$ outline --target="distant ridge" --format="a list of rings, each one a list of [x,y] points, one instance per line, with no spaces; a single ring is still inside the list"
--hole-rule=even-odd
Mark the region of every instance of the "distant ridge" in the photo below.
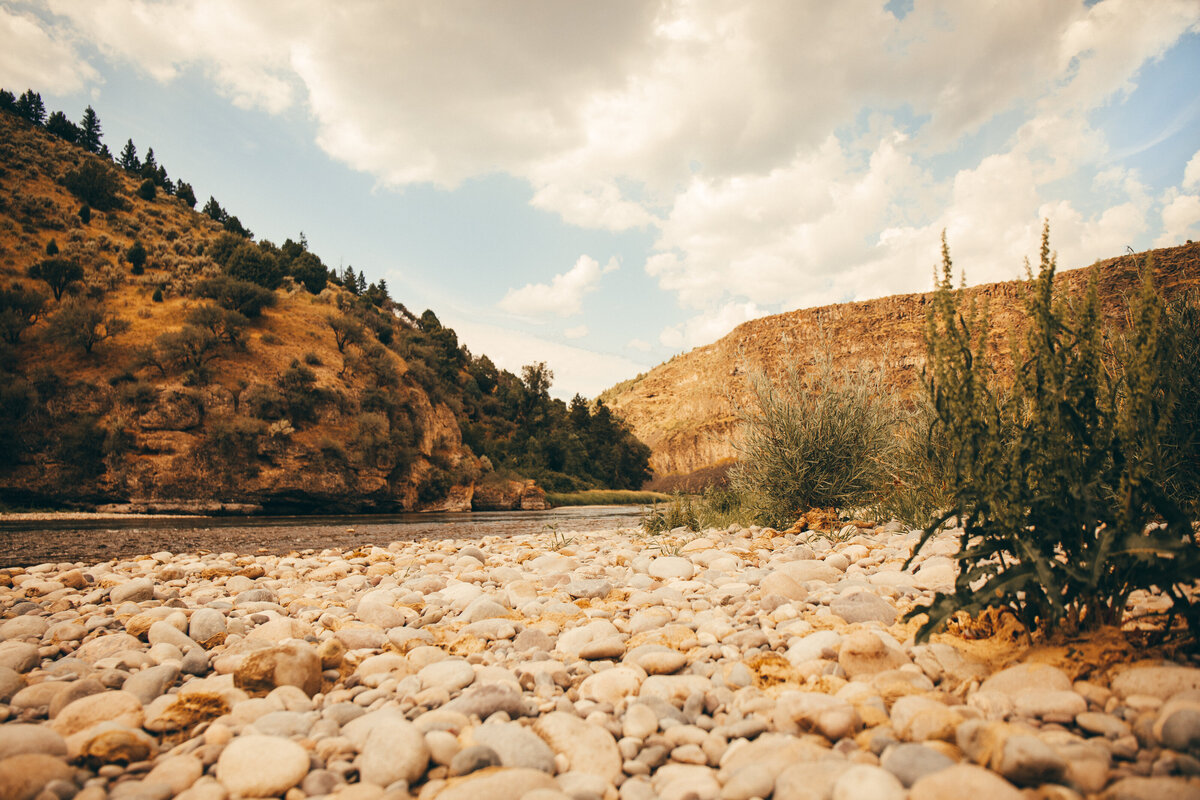
[[[636,436],[652,448],[651,463],[657,482],[668,476],[685,476],[728,463],[737,457],[739,426],[733,404],[747,399],[745,376],[758,370],[776,376],[791,365],[813,365],[818,327],[825,329],[837,365],[879,364],[887,357],[889,386],[896,392],[909,393],[917,386],[925,359],[924,330],[926,308],[932,293],[918,293],[798,310],[748,321],[716,342],[682,354],[636,378],[608,389],[600,397],[627,422]],[[1106,317],[1119,321],[1126,307],[1124,298],[1139,286],[1141,264],[1153,263],[1155,283],[1168,298],[1200,284],[1200,244],[1190,244],[1107,259],[1084,268],[1060,271],[1055,282],[1060,292],[1082,292],[1093,272],[1098,275],[1098,290]],[[975,286],[965,291],[989,306],[992,340],[1002,360],[1006,350],[1000,346],[1023,315],[1021,280]]]

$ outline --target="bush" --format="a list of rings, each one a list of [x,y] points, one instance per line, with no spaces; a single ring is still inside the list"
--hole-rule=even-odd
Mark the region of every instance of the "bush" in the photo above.
[[[163,293],[160,287],[155,289],[151,298],[152,302],[159,303],[163,302],[164,298]]]
[[[894,431],[899,415],[884,389],[883,370],[844,372],[837,371],[828,352],[818,357],[817,370],[804,374],[793,368],[777,386],[761,374],[751,378],[751,388],[757,402],[757,410],[741,410],[745,430],[741,460],[730,472],[730,483],[758,523],[785,528],[811,508],[842,508],[871,505],[878,500],[887,479],[888,464],[895,447]]]
[[[896,447],[891,461],[888,484],[878,503],[872,511],[872,516],[879,520],[896,519],[911,526],[923,528],[950,503],[946,464],[950,456],[950,444],[946,437],[944,427],[937,425],[936,413],[927,398],[921,397],[914,408],[902,413],[896,431]]]
[[[75,300],[64,304],[56,314],[50,318],[47,327],[47,335],[53,340],[67,347],[77,347],[90,354],[97,343],[124,333],[130,326],[129,321],[108,312],[97,302],[92,300]]]
[[[79,208],[78,217],[83,224],[89,224],[91,220],[91,207],[85,203]]]
[[[63,185],[87,206],[104,211],[118,207],[120,203],[119,194],[120,182],[115,171],[94,158],[87,157],[79,167],[66,173],[63,178]]]
[[[83,279],[83,271],[79,264],[67,259],[55,257],[46,259],[29,267],[26,274],[32,279],[45,281],[51,290],[56,301],[61,300],[62,294],[69,285]]]
[[[1163,443],[1167,472],[1167,489],[1173,499],[1195,519],[1200,518],[1200,370],[1196,369],[1200,361],[1200,295],[1194,290],[1176,300],[1167,307],[1165,332],[1172,344],[1171,376],[1169,381],[1175,390],[1175,401],[1171,420],[1167,427]]]
[[[151,201],[156,197],[157,188],[152,180],[146,179],[138,187],[137,193],[140,198],[147,201]]]
[[[8,289],[0,289],[0,337],[10,344],[18,344],[22,333],[37,321],[45,307],[46,297],[38,291],[26,289],[15,283]]]
[[[226,272],[235,278],[253,283],[270,290],[278,289],[284,276],[284,271],[279,265],[274,255],[252,243],[244,243],[233,252],[225,266]]]
[[[1071,302],[1053,296],[1054,265],[1047,230],[1043,233],[1039,273],[1027,283],[1027,328],[1014,348],[1014,380],[1010,388],[999,384],[986,356],[987,325],[974,308],[963,308],[951,287],[951,259],[943,241],[943,273],[930,314],[926,340],[929,352],[928,389],[940,425],[952,446],[948,466],[950,507],[924,531],[918,551],[952,514],[963,522],[956,589],[909,613],[929,615],[917,636],[923,639],[960,609],[974,615],[989,608],[1010,609],[1030,631],[1067,633],[1120,622],[1132,592],[1159,589],[1173,602],[1172,613],[1184,613],[1194,633],[1200,621],[1184,590],[1195,583],[1200,557],[1191,526],[1163,491],[1162,434],[1169,429],[1177,389],[1171,383],[1169,337],[1164,335],[1164,309],[1148,278],[1130,308],[1130,327],[1116,363],[1105,369],[1101,317],[1094,281],[1085,297]]]
[[[207,423],[205,439],[199,449],[202,458],[215,466],[225,475],[252,474],[256,471],[256,461],[262,440],[267,431],[267,425],[260,420],[238,416],[214,418]]]
[[[142,274],[147,257],[147,252],[140,240],[136,240],[125,253],[125,258],[132,266],[133,270],[133,274]]]
[[[743,507],[741,497],[728,488],[709,487],[699,496],[676,494],[662,507],[655,503],[643,514],[641,523],[643,530],[650,534],[659,534],[680,527],[696,532],[713,528],[727,528],[730,524],[747,522],[753,513]]]
[[[253,283],[224,275],[220,275],[200,282],[196,288],[196,294],[201,297],[214,299],[222,307],[236,311],[248,318],[257,318],[264,308],[274,305],[276,298],[273,292]]]

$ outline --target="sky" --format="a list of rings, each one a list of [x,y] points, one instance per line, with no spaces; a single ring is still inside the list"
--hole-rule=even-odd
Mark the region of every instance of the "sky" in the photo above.
[[[565,0],[39,0],[0,0],[0,87],[39,90],[48,107],[76,120],[93,104],[113,153],[131,137],[142,155],[149,145],[173,178],[191,182],[202,204],[210,194],[262,239],[306,238],[330,266],[360,269],[416,313],[430,307],[470,349],[509,369],[544,360],[555,373],[552,394],[589,396],[684,351],[716,340],[746,320],[782,311],[929,289],[943,230],[968,284],[1020,277],[1047,219],[1061,268],[1200,237],[1200,3],[1195,0],[889,0],[606,0],[600,3]]]

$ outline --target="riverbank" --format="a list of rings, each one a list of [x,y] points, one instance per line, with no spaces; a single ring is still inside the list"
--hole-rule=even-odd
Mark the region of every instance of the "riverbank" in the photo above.
[[[587,490],[578,492],[562,493],[546,492],[546,501],[553,507],[623,505],[650,505],[657,502],[667,502],[672,499],[671,495],[649,491],[617,490]]]
[[[480,798],[734,800],[862,797],[917,800],[1104,796],[1190,798],[1200,793],[1192,750],[1200,743],[1200,670],[1188,663],[1134,663],[1147,655],[1111,631],[1100,643],[1031,649],[1004,626],[917,645],[902,613],[954,582],[955,531],[943,533],[907,571],[902,567],[920,533],[893,525],[849,533],[846,541],[755,528],[650,537],[633,528],[586,531],[558,528],[466,542],[434,538],[278,555],[156,553],[134,558],[0,570],[0,795],[34,798],[41,792],[83,800],[180,797],[191,800],[278,796],[376,800]],[[1135,611],[1156,609],[1159,599],[1138,595]]]

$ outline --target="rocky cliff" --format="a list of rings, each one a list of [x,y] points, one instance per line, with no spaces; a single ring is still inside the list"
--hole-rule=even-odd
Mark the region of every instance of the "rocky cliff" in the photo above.
[[[440,375],[400,354],[420,336],[413,319],[395,303],[370,306],[356,337],[339,341],[329,319],[354,314],[364,301],[334,284],[314,294],[287,277],[264,310],[240,321],[237,332],[223,327],[217,304],[197,290],[206,281],[224,274],[215,254],[231,234],[220,223],[167,193],[138,191],[142,179],[8,114],[0,113],[0,366],[0,504],[212,511],[303,511],[468,510],[488,465],[465,447],[447,386],[458,374]],[[542,492],[519,481],[498,491],[494,479],[483,495],[488,508],[537,506]],[[52,257],[80,268],[56,299],[50,282],[30,277],[29,269]],[[111,182],[111,202],[84,211],[76,179],[82,173]],[[90,309],[100,315],[92,322],[65,324],[70,309]],[[212,310],[207,333],[195,312]],[[144,265],[131,255],[135,241],[143,246]],[[42,298],[37,309],[23,305],[34,293]],[[264,244],[243,240],[251,256]],[[90,342],[73,334],[83,330],[96,335]]]
[[[897,393],[910,393],[918,384],[925,359],[924,326],[931,293],[892,296],[873,300],[799,310],[746,322],[719,341],[678,356],[635,379],[615,386],[600,396],[652,450],[651,464],[657,476],[683,475],[736,459],[740,425],[736,408],[749,400],[747,377],[757,371],[773,377],[792,367],[812,367],[819,349],[827,346],[838,367],[886,368],[888,384]],[[1192,244],[1110,259],[1082,268],[1060,272],[1057,277],[1058,292],[1080,293],[1095,274],[1105,315],[1119,323],[1125,308],[1125,298],[1138,289],[1141,264],[1152,263],[1156,284],[1168,297],[1200,283],[1200,244]],[[1003,359],[1007,332],[1016,329],[1024,314],[1022,282],[1016,281],[971,287],[966,293],[987,306],[996,354]]]

